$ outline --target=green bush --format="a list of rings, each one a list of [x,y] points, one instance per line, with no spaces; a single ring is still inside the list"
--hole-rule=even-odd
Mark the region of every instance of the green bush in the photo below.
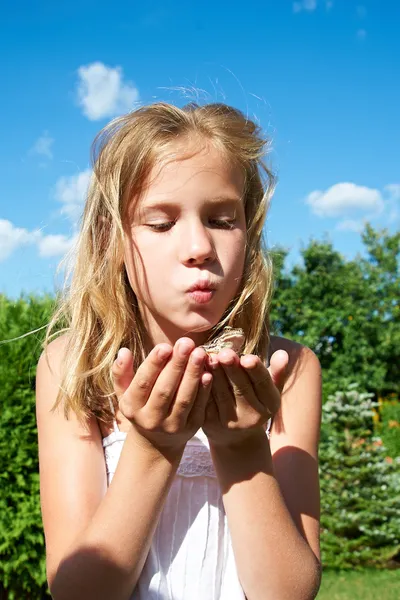
[[[44,540],[40,511],[36,416],[35,411],[35,380],[36,364],[41,352],[41,344],[44,334],[44,330],[18,340],[0,344],[0,465],[0,580],[8,595],[8,600],[33,599],[45,598],[47,589],[45,569]],[[9,340],[41,327],[47,323],[53,302],[50,297],[36,298],[32,297],[22,298],[14,302],[0,295],[0,341]]]

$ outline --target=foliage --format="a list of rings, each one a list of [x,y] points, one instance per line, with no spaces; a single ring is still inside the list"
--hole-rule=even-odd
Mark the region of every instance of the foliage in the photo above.
[[[379,418],[376,427],[377,434],[381,436],[384,444],[387,448],[389,456],[394,458],[400,456],[400,405],[398,397],[396,394],[392,394],[390,399],[385,400],[379,399]]]
[[[324,400],[337,389],[344,388],[351,382],[359,382],[362,389],[382,397],[398,392],[400,377],[400,312],[399,297],[400,281],[399,268],[400,246],[400,232],[390,236],[386,230],[377,233],[368,224],[361,237],[366,250],[366,257],[357,256],[354,260],[347,260],[326,241],[312,241],[302,252],[303,265],[297,264],[289,272],[284,269],[287,250],[280,248],[273,253],[276,282],[271,314],[274,333],[300,342],[314,350],[320,360],[324,377]]]
[[[373,434],[373,409],[378,403],[371,400],[373,394],[358,392],[358,384],[352,384],[344,391],[336,391],[323,406],[323,425],[319,452],[321,493],[323,507],[321,513],[321,548],[323,565],[332,568],[386,567],[400,552],[400,514],[398,509],[400,502],[400,458],[393,459],[389,457],[381,439]]]
[[[0,419],[0,491],[0,580],[7,591],[9,600],[16,600],[33,598],[37,600],[40,594],[44,595],[47,588],[46,582],[44,552],[44,540],[40,513],[37,438],[34,391],[35,381],[35,367],[41,351],[41,341],[45,332],[41,331],[18,340],[0,344],[0,400],[1,404]],[[43,326],[48,322],[53,300],[48,297],[41,298],[27,297],[14,302],[0,295],[0,341],[12,339]]]

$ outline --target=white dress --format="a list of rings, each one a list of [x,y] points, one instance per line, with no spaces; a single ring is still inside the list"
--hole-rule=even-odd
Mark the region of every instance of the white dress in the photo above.
[[[195,436],[188,441],[183,455],[165,502],[143,570],[130,600],[244,600],[245,596],[238,578],[227,520],[222,500],[222,495],[211,458],[208,439],[200,428]],[[114,420],[114,431],[103,440],[103,444],[109,485],[116,470],[121,451],[126,437],[125,433],[120,431]],[[270,419],[266,433],[269,438]]]

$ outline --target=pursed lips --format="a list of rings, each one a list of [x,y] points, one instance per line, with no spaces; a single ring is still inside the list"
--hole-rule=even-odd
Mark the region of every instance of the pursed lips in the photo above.
[[[187,292],[202,291],[214,291],[216,290],[216,286],[210,282],[208,281],[203,280],[198,282],[197,282],[187,290]]]

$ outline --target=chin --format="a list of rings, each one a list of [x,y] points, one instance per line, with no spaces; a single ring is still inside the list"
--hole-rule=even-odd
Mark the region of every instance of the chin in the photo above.
[[[218,322],[220,318],[215,318],[207,317],[199,315],[192,315],[180,323],[177,323],[177,326],[184,331],[192,333],[203,333],[208,331],[214,327]]]

